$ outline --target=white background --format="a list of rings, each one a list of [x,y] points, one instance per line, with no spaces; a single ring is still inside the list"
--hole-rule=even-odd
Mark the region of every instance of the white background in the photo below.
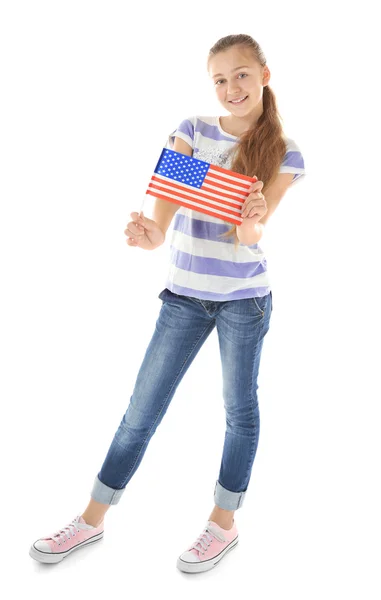
[[[125,597],[142,597],[245,596],[261,599],[380,598],[380,426],[379,345],[380,334],[379,247],[379,150],[380,146],[379,33],[371,2],[201,2],[142,3],[82,1],[7,1],[1,2],[0,21],[1,354],[1,422],[2,583],[11,583],[10,598]],[[249,33],[263,46],[285,131],[301,148],[308,175],[289,190],[269,222],[260,244],[266,253],[272,284],[274,308],[262,355],[258,390],[262,429],[248,493],[236,519],[241,542],[213,571],[190,577],[176,570],[176,559],[200,534],[213,507],[213,492],[220,465],[225,428],[220,361],[216,330],[208,339],[185,376],[120,503],[108,510],[104,541],[70,555],[58,566],[41,566],[27,555],[31,542],[64,526],[87,506],[92,485],[127,405],[161,306],[158,295],[165,286],[172,226],[163,247],[151,252],[127,246],[124,231],[132,212],[140,209],[150,177],[169,133],[188,115],[224,114],[205,69],[208,50],[220,37],[233,33]],[[145,215],[152,216],[153,199],[146,198]]]

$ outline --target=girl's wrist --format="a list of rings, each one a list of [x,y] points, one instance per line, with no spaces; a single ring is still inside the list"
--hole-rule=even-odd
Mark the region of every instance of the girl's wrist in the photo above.
[[[240,226],[237,225],[236,232],[237,230],[237,236],[240,242],[245,245],[253,245],[257,243],[262,237],[264,230],[264,225],[258,222],[254,224],[247,221],[248,222],[243,221],[244,224]]]

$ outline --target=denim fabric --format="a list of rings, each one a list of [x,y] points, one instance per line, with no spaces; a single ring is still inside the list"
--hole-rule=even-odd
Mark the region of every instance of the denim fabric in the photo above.
[[[166,288],[159,294],[162,304],[153,335],[145,354],[128,407],[115,434],[100,471],[94,481],[91,497],[100,503],[117,504],[142,459],[150,440],[161,421],[184,375],[212,330],[217,327],[223,378],[223,398],[226,415],[226,429],[219,475],[214,486],[214,502],[223,509],[234,510],[241,507],[248,487],[259,438],[260,420],[257,396],[257,380],[263,341],[269,327],[272,310],[272,292],[264,296],[222,302],[203,300],[175,294]]]

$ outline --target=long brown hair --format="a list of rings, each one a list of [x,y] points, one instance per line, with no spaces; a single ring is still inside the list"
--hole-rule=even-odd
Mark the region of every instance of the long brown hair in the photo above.
[[[262,191],[264,195],[267,189],[276,177],[286,152],[287,147],[281,123],[281,117],[278,111],[275,94],[267,84],[263,90],[263,112],[256,124],[239,136],[230,169],[235,172],[250,176],[255,176],[264,183]],[[266,59],[262,50],[259,45],[251,36],[243,34],[229,35],[218,40],[209,51],[207,63],[208,68],[210,59],[218,53],[234,46],[249,48],[252,52],[256,61],[263,67],[266,65]],[[236,232],[236,224],[230,230],[221,235],[221,237],[235,237],[235,249],[239,242]]]

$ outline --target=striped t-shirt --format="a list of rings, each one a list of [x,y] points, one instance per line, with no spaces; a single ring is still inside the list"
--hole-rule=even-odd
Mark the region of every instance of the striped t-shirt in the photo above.
[[[229,230],[233,225],[216,217],[210,216],[188,208],[180,206],[175,215],[170,250],[170,266],[165,286],[174,293],[207,300],[222,301],[264,296],[270,292],[271,285],[268,273],[266,258],[258,243],[250,246],[239,243],[236,251],[234,245],[234,237],[220,239],[219,235]],[[238,138],[222,130],[218,116],[206,117],[193,116],[182,121],[177,129],[171,133],[165,147],[172,149],[175,136],[182,138],[193,148],[193,157],[229,169],[231,168],[232,152]],[[287,150],[279,172],[284,173],[295,173],[293,183],[305,175],[304,162],[301,152],[293,140],[286,138]]]

